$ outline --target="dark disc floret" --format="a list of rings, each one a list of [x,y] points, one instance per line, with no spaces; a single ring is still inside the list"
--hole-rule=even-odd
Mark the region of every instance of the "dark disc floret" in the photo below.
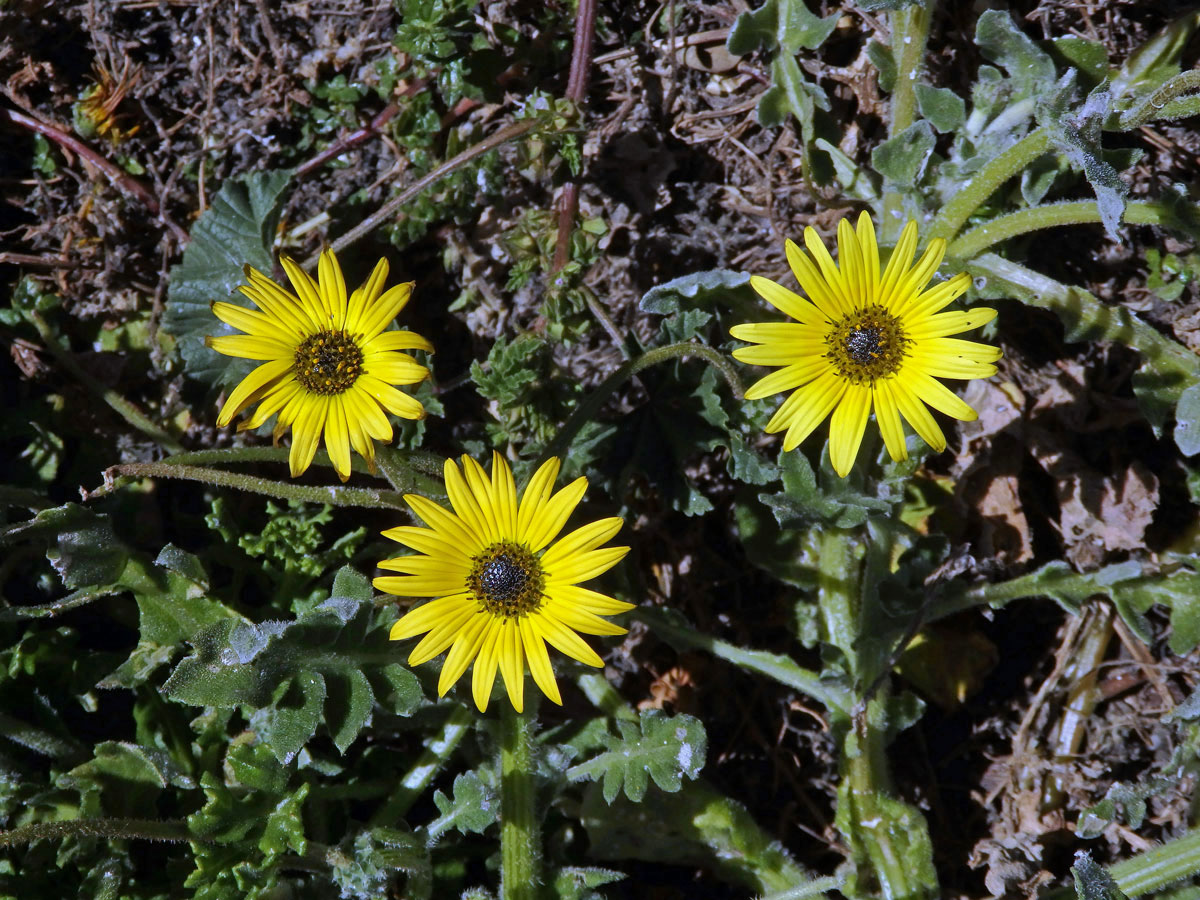
[[[344,330],[318,332],[305,339],[295,351],[295,375],[298,382],[311,393],[322,395],[332,395],[344,393],[353,385],[362,373],[363,365],[363,353],[357,341]]]
[[[516,617],[534,612],[541,606],[544,587],[544,576],[538,560],[524,547],[511,542],[501,542],[488,547],[474,558],[472,568],[467,580],[467,587],[485,611],[495,616]]]
[[[855,383],[871,382],[894,374],[899,370],[906,355],[906,347],[911,341],[906,336],[899,319],[880,306],[872,305],[849,315],[837,322],[825,337],[828,349],[825,355],[830,359],[839,375]]]

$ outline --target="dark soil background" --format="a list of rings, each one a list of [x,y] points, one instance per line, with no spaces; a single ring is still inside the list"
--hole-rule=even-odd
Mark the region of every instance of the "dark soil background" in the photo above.
[[[24,279],[62,300],[53,318],[83,370],[174,429],[189,450],[228,444],[232,434],[214,429],[216,406],[155,341],[170,266],[179,261],[186,232],[227,178],[254,171],[300,166],[384,110],[385,102],[367,91],[331,122],[316,118],[315,83],[378,83],[378,59],[393,57],[396,103],[406,102],[405,60],[390,40],[402,18],[391,2],[159,0],[73,3],[0,3],[0,104],[71,135],[76,103],[98,82],[112,101],[108,131],[84,142],[145,187],[144,199],[120,187],[78,152],[37,142],[31,129],[0,115],[0,297]],[[1144,780],[1168,760],[1180,735],[1159,719],[1195,689],[1197,657],[1176,658],[1165,648],[1166,618],[1155,618],[1156,642],[1148,648],[1100,606],[1075,619],[1043,600],[949,623],[951,648],[966,642],[996,663],[962,702],[936,705],[893,745],[898,791],[927,812],[945,897],[1020,896],[1065,876],[1079,847],[1073,823],[1116,782]],[[675,3],[674,38],[649,23],[669,13],[659,2],[601,2],[586,111],[581,212],[609,223],[586,281],[620,333],[648,334],[658,325],[636,305],[644,290],[678,276],[721,266],[786,279],[782,242],[811,224],[824,233],[857,206],[801,178],[797,128],[760,128],[754,107],[770,79],[761,58],[727,58],[722,43],[745,2]],[[1067,343],[1051,314],[1000,301],[1001,375],[967,388],[966,400],[994,413],[961,428],[925,473],[953,493],[948,528],[964,572],[998,579],[1062,558],[1080,570],[1196,544],[1197,518],[1186,487],[1188,468],[1168,434],[1157,437],[1137,411],[1129,381],[1138,357],[1124,346]],[[833,822],[834,762],[822,711],[795,694],[705,657],[680,656],[637,626],[612,655],[610,671],[629,702],[698,714],[710,734],[706,777],[741,802],[806,866],[827,873],[842,859]],[[552,179],[518,175],[519,157],[509,147],[504,185],[393,245],[379,232],[341,255],[348,282],[358,283],[381,254],[389,257],[394,279],[416,279],[413,330],[439,336],[436,374],[447,417],[430,420],[425,448],[451,455],[488,411],[464,375],[498,337],[537,328],[543,280],[512,291],[498,236],[532,211],[554,212],[559,189]],[[692,475],[718,509],[696,520],[651,506],[637,525],[648,602],[679,608],[699,628],[739,644],[804,655],[790,637],[781,586],[751,571],[731,533],[724,466],[699,456]],[[4,415],[60,397],[50,419],[65,441],[56,487],[65,502],[98,485],[104,466],[150,456],[154,448],[90,395],[25,326],[0,325]],[[1155,228],[1126,226],[1117,245],[1098,226],[1067,229],[1009,250],[1037,270],[1131,309],[1191,349],[1200,352],[1200,297],[1194,280],[1169,303],[1147,289],[1149,248],[1186,256],[1194,247]],[[967,97],[981,58],[972,38],[984,8],[1006,8],[1033,39],[1074,34],[1103,42],[1116,64],[1190,3],[1026,1],[942,3],[929,40],[928,79]],[[302,260],[345,231],[411,180],[411,153],[392,131],[397,121],[296,179],[280,227],[287,251]],[[530,57],[503,61],[493,97],[438,110],[443,130],[473,121],[486,133],[535,87],[562,96],[570,60],[571,10],[561,3],[489,2],[476,15],[481,31],[505,26],[522,32]],[[832,97],[842,151],[863,163],[885,134],[887,105],[864,51],[870,39],[887,42],[885,14],[846,7],[832,37],[802,65]],[[1105,139],[1144,151],[1126,177],[1135,198],[1197,182],[1200,142],[1194,119]],[[1154,795],[1141,828],[1115,824],[1086,845],[1100,862],[1114,861],[1181,832],[1194,816],[1190,776]],[[700,872],[638,864],[612,896],[669,898],[694,895]],[[584,385],[597,383],[621,362],[610,334],[594,326],[566,365]],[[171,540],[171,509],[196,498],[185,485],[157,493],[152,529]],[[3,429],[2,465],[25,471],[23,431],[10,423]],[[104,335],[136,321],[152,336],[141,348],[106,347]],[[1100,677],[1089,682],[1072,664],[1087,641],[1102,642]],[[469,288],[473,302],[448,309]],[[1183,64],[1196,65],[1196,41]]]

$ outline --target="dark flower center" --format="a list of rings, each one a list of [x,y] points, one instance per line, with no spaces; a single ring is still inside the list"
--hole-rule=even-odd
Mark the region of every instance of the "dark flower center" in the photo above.
[[[467,580],[467,587],[485,611],[495,616],[507,618],[522,616],[536,611],[542,605],[544,584],[543,572],[537,559],[525,547],[509,542],[501,542],[490,546],[475,557],[473,566]]]
[[[906,346],[912,342],[904,333],[900,320],[878,305],[872,305],[856,312],[837,322],[826,336],[828,350],[825,355],[830,359],[839,375],[857,384],[864,382],[870,383],[894,374],[899,370],[906,355]]]
[[[362,373],[363,354],[356,340],[344,331],[319,331],[305,339],[295,351],[295,375],[300,384],[311,393],[322,395],[331,395],[344,393],[351,387]]]

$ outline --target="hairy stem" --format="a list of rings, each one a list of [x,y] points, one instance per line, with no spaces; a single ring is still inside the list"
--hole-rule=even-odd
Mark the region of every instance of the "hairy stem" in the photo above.
[[[929,233],[930,238],[943,238],[949,242],[956,237],[970,216],[1006,181],[1018,173],[1049,149],[1051,141],[1050,130],[1044,126],[1028,134],[1016,144],[987,163],[966,186],[945,205],[935,219]]]
[[[336,506],[393,509],[406,509],[403,498],[394,491],[333,486],[319,487],[285,483],[207,467],[158,463],[131,463],[111,467],[105,471],[106,482],[117,476],[177,478],[201,482],[215,486],[229,487],[282,499],[302,502],[325,503]]]
[[[69,837],[96,837],[110,839],[126,839],[131,838],[170,842],[203,841],[190,833],[186,822],[178,820],[96,818],[34,823],[6,832],[0,832],[0,846],[8,846],[46,839],[61,839]]]
[[[1078,224],[1098,224],[1102,222],[1098,203],[1094,201],[1074,201],[1031,207],[1000,216],[970,230],[954,241],[947,249],[947,256],[968,261],[990,247],[1017,236],[1046,228]],[[1174,220],[1169,209],[1162,204],[1149,202],[1135,202],[1126,204],[1123,221],[1129,224],[1146,224],[1161,225]]]
[[[502,701],[500,761],[501,765],[501,875],[500,900],[534,900],[539,896],[541,880],[541,836],[536,810],[533,743],[534,720],[532,711],[517,713],[507,701]]]

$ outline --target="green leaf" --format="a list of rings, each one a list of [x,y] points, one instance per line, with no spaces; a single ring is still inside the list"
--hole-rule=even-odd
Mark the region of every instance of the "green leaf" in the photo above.
[[[635,803],[619,796],[612,804],[601,800],[599,788],[586,789],[580,817],[589,835],[592,856],[601,859],[646,861],[655,865],[699,866],[755,895],[779,893],[784,896],[815,897],[838,888],[840,879],[827,879],[828,885],[812,893],[800,893],[812,880],[773,836],[758,825],[743,805],[721,794],[701,779],[677,793],[657,795],[652,803]]]
[[[75,589],[85,585],[102,585],[117,581],[125,567],[129,552],[127,546],[118,539],[107,516],[73,503],[67,503],[62,506],[39,511],[32,519],[0,529],[0,544],[7,544],[19,539],[39,538],[48,542],[46,557],[68,589]]]
[[[430,843],[435,842],[440,835],[452,828],[462,833],[481,833],[497,820],[499,812],[499,798],[483,783],[474,771],[455,776],[452,799],[441,791],[434,792],[434,802],[442,816],[429,826]]]
[[[1085,810],[1080,814],[1076,829],[1077,836],[1084,839],[1099,837],[1109,824],[1120,819],[1126,820],[1132,829],[1140,829],[1147,813],[1147,799],[1160,795],[1177,783],[1174,778],[1152,777],[1142,784],[1130,785],[1118,782],[1110,787],[1101,802]]]
[[[873,513],[890,512],[891,506],[888,500],[861,494],[841,478],[818,487],[817,476],[805,455],[798,451],[781,452],[780,462],[784,489],[781,493],[759,495],[759,499],[773,511],[778,522],[784,528],[802,528],[815,525],[830,525],[837,528],[850,528],[862,524]]]
[[[889,47],[877,41],[872,40],[867,47],[867,53],[869,61],[877,68],[879,86],[885,93],[893,91],[897,77],[897,68],[895,59]]]
[[[1175,411],[1176,423],[1174,431],[1175,442],[1184,456],[1190,457],[1200,453],[1200,383],[1192,385],[1181,393]]]
[[[920,119],[898,134],[875,147],[872,152],[872,164],[877,171],[896,185],[903,188],[914,188],[920,180],[931,157],[936,140],[929,122]]]
[[[1067,341],[1117,341],[1138,351],[1143,363],[1133,376],[1133,391],[1143,413],[1158,434],[1187,388],[1200,383],[1200,357],[1161,334],[1125,306],[1108,306],[1083,289],[1062,284],[1020,264],[987,252],[972,260],[967,269],[974,277],[982,297],[1015,297],[1032,306],[1049,309],[1064,323]]]
[[[802,48],[812,50],[821,46],[835,28],[840,15],[836,13],[824,18],[814,15],[802,0],[769,0],[757,9],[739,15],[729,33],[727,48],[732,55],[741,56],[760,49],[770,51],[780,48],[787,54],[794,54]]]
[[[1124,211],[1128,189],[1113,166],[1104,159],[1100,141],[1102,126],[1111,111],[1111,94],[1106,83],[1091,91],[1079,112],[1071,112],[1067,105],[1073,95],[1074,73],[1070,71],[1057,85],[1048,102],[1039,105],[1039,120],[1049,128],[1055,147],[1084,172],[1096,195],[1101,218],[1110,237],[1115,241],[1120,240],[1119,227]]]
[[[255,711],[250,718],[250,726],[271,749],[281,763],[288,763],[314,734],[321,721],[321,713],[327,691],[325,677],[317,671],[302,672],[280,685],[271,697],[271,703]]]
[[[188,374],[212,386],[229,385],[241,380],[251,369],[252,363],[223,356],[205,346],[204,336],[237,333],[213,315],[210,308],[213,301],[230,301],[249,308],[251,303],[233,294],[244,281],[243,267],[247,264],[269,274],[273,269],[272,249],[284,194],[292,176],[289,170],[255,173],[224,184],[212,204],[195,223],[181,262],[171,269],[162,329],[175,337]]]
[[[962,127],[966,117],[966,105],[964,100],[952,90],[930,86],[923,83],[918,83],[913,87],[921,113],[938,132],[955,132]]]
[[[402,896],[416,900],[431,897],[433,876],[429,851],[421,835],[390,828],[376,828],[356,834],[353,841],[343,841],[335,853],[329,853],[330,875],[343,900],[378,900],[393,893],[393,873],[400,870],[408,875]]]
[[[1061,36],[1051,39],[1052,47],[1069,65],[1073,66],[1092,83],[1097,83],[1108,77],[1108,62],[1107,49],[1102,42],[1071,36]]]
[[[683,777],[696,779],[703,765],[706,752],[706,737],[701,721],[687,715],[668,717],[658,710],[642,710],[637,723],[620,719],[617,724],[621,734],[620,739],[609,735],[605,741],[609,750],[568,770],[567,776],[571,781],[602,780],[605,800],[611,803],[623,789],[629,800],[640,802],[646,794],[649,776],[659,788],[669,793],[680,791]]]
[[[1110,87],[1114,100],[1119,101],[1135,102],[1136,96],[1151,93],[1180,72],[1180,59],[1192,36],[1200,26],[1200,12],[1192,11],[1178,17],[1133,51],[1111,78]]]
[[[1015,86],[1017,98],[1037,97],[1055,82],[1056,72],[1053,59],[1017,28],[1008,12],[992,9],[983,11],[977,22],[975,40],[985,58],[1004,67]]]
[[[1078,900],[1128,900],[1127,895],[1120,890],[1112,877],[1105,869],[1094,862],[1088,852],[1081,850],[1076,853],[1075,864],[1071,870],[1073,875]]]
[[[208,627],[191,640],[196,653],[180,662],[162,688],[169,698],[178,702],[221,708],[249,707],[253,726],[281,763],[291,759],[324,721],[339,751],[345,751],[369,721],[377,690],[387,693],[389,708],[401,715],[408,714],[423,700],[417,680],[394,663],[388,632],[395,613],[390,607],[377,610],[370,601],[335,596],[290,622],[275,621],[258,624],[224,621]],[[364,597],[363,579],[351,570],[342,569],[335,589]]]
[[[558,870],[553,879],[554,896],[560,900],[603,900],[603,895],[590,889],[623,880],[626,876],[622,872],[596,867],[567,867]]]
[[[303,857],[307,850],[307,842],[304,832],[302,808],[310,788],[310,784],[302,784],[296,791],[279,802],[267,817],[262,836],[258,843],[258,847],[269,859],[290,850]]]
[[[369,721],[374,701],[374,695],[370,682],[360,670],[352,669],[343,673],[328,675],[326,684],[329,700],[328,725],[335,745],[343,754]]]
[[[248,788],[274,794],[282,794],[286,789],[289,776],[288,770],[281,764],[267,746],[258,742],[252,742],[238,738],[231,744],[225,758],[225,765],[238,783]]]

